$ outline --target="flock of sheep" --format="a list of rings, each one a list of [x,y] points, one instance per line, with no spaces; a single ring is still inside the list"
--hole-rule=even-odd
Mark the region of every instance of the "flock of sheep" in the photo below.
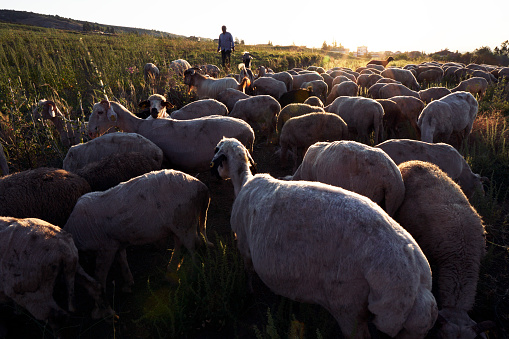
[[[494,325],[491,321],[476,323],[467,315],[474,303],[481,259],[485,251],[485,231],[480,217],[468,200],[477,192],[482,193],[484,179],[473,172],[457,149],[468,138],[479,106],[474,95],[482,96],[489,84],[509,76],[509,69],[478,65],[428,63],[388,68],[389,58],[357,69],[312,67],[276,73],[262,66],[255,73],[251,69],[252,54],[245,53],[240,75],[233,74],[220,79],[214,66],[197,68],[180,59],[171,64],[176,73],[182,75],[184,83],[197,92],[199,100],[171,112],[173,105],[161,94],[152,95],[139,106],[148,110],[148,118],[142,119],[117,102],[104,100],[95,104],[86,129],[91,140],[80,144],[77,137],[83,131],[71,127],[53,101],[43,100],[41,117],[52,121],[68,151],[61,168],[40,168],[11,174],[0,178],[0,299],[11,300],[28,310],[36,319],[47,321],[58,332],[69,312],[74,312],[74,283],[83,285],[94,301],[91,317],[108,317],[114,313],[104,298],[111,266],[119,266],[123,279],[122,291],[130,291],[134,280],[127,261],[126,247],[174,238],[175,250],[166,270],[174,272],[182,244],[192,254],[198,246],[211,246],[205,233],[210,194],[207,184],[197,174],[210,170],[221,179],[230,179],[235,193],[230,222],[250,277],[255,273],[274,293],[299,301],[320,304],[335,317],[345,338],[369,338],[369,321],[380,331],[394,338],[423,338],[433,329],[443,338],[475,338]],[[279,144],[280,167],[285,169],[290,155],[293,160],[293,174],[277,179],[268,174],[257,174],[253,148]],[[68,305],[58,305],[53,298],[53,290],[59,274],[65,277]],[[87,272],[80,266],[79,257],[91,252],[95,259],[95,272]],[[420,90],[421,86],[439,82],[445,77],[459,83],[453,90],[438,86]],[[160,76],[156,65],[146,64],[145,78]],[[7,175],[9,166],[0,152],[0,169]]]

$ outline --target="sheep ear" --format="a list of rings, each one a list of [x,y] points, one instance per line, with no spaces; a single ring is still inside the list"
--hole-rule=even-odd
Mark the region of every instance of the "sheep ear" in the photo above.
[[[250,168],[251,172],[253,175],[257,174],[257,171],[256,164],[252,158],[248,150],[246,153],[248,157],[250,164]]]
[[[218,158],[215,157],[210,164],[211,172],[213,175],[220,179],[222,179],[222,178],[219,173],[218,168],[223,165],[223,161],[227,160],[226,155],[222,154],[217,157]]]
[[[112,107],[110,105],[110,107],[107,112],[107,117],[110,121],[115,122],[117,121],[117,115],[114,111]]]
[[[110,102],[107,100],[103,100],[99,103],[104,106],[107,111],[110,107]]]
[[[165,101],[161,103],[162,105],[168,109],[174,108],[175,106],[170,103],[171,102]]]
[[[138,104],[138,108],[139,107],[143,109],[150,107],[150,104],[148,100],[146,100],[141,102]]]
[[[48,106],[48,112],[51,117],[54,118],[56,117],[55,109],[56,107],[54,103],[52,102],[47,102]]]

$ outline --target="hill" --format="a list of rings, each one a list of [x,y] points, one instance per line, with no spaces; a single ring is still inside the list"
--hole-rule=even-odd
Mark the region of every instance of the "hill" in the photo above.
[[[83,31],[83,26],[96,27],[103,31],[113,31],[116,33],[126,33],[145,34],[160,37],[168,37],[175,38],[179,37],[186,38],[183,36],[166,32],[136,28],[119,26],[114,26],[102,24],[76,20],[68,18],[64,18],[57,15],[48,15],[22,11],[8,10],[0,10],[0,22],[28,25],[33,26],[58,29],[74,31]]]

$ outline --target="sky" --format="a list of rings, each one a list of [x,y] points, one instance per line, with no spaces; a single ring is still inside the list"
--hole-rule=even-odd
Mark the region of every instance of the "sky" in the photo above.
[[[336,1],[295,1],[261,0],[252,2],[246,1],[211,1],[197,0],[186,2],[152,0],[147,2],[126,0],[19,0],[0,5],[0,9],[8,9],[53,15],[105,25],[133,27],[156,30],[186,36],[194,36],[215,39],[221,32],[221,26],[226,25],[228,30],[233,36],[249,45],[259,44],[288,45],[306,46],[312,48],[321,48],[324,42],[331,46],[335,42],[355,52],[358,46],[368,46],[368,52],[389,51],[417,51],[429,53],[447,49],[451,51],[468,52],[484,46],[494,49],[509,39],[509,25],[503,13],[509,13],[509,0],[486,0],[474,3],[465,1],[449,0],[408,1],[402,0],[380,1],[368,0]]]

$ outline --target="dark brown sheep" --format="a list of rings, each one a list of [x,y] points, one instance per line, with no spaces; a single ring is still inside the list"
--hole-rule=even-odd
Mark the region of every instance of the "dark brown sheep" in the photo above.
[[[391,56],[390,56],[385,60],[371,60],[366,64],[368,65],[372,64],[377,65],[381,65],[385,67],[387,66],[389,62],[394,60],[395,59]]]

